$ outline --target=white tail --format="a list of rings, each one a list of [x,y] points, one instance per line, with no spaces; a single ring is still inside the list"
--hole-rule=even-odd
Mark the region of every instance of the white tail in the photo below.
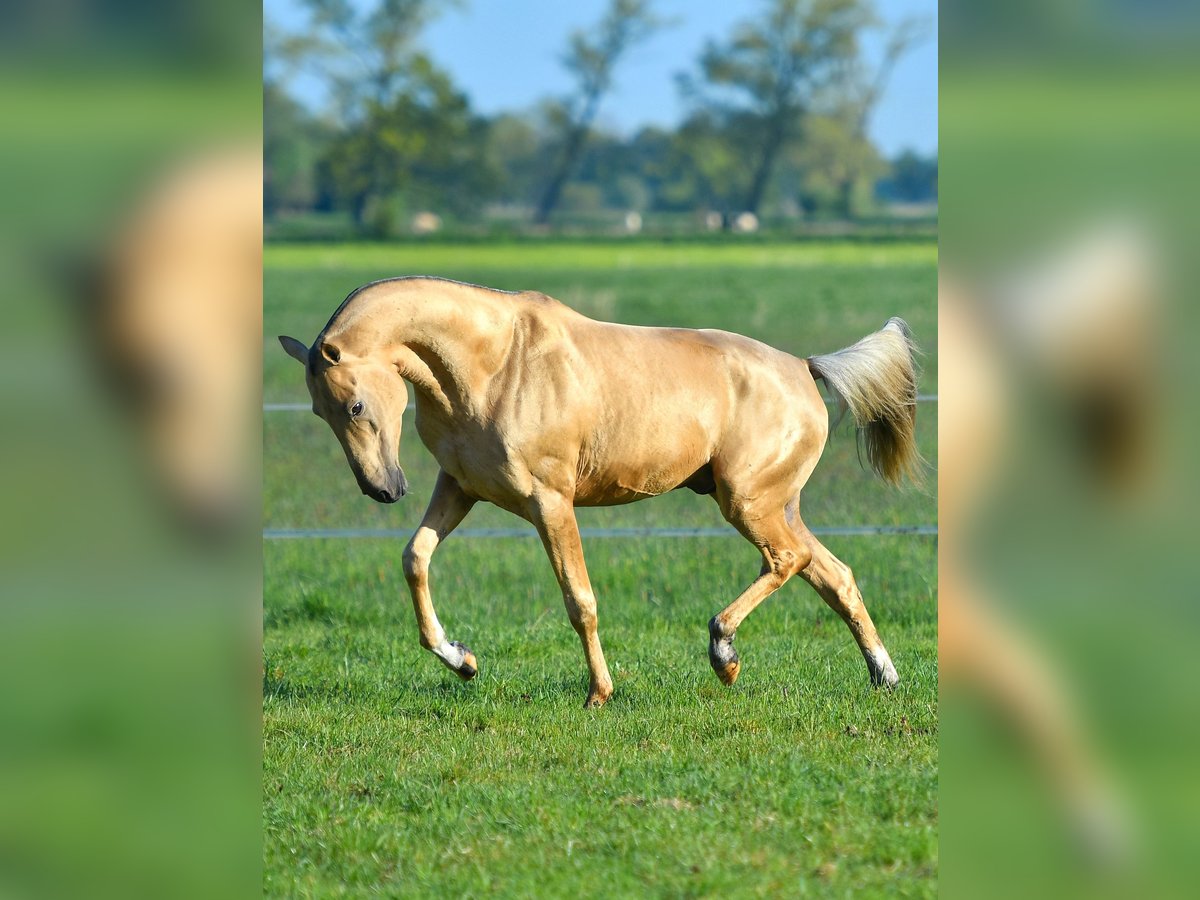
[[[920,481],[923,463],[916,445],[915,428],[918,368],[915,358],[918,351],[908,326],[902,319],[893,316],[880,331],[865,337],[851,346],[829,354],[810,357],[807,361],[814,378],[823,379],[844,410],[848,409],[854,419],[858,435],[871,467],[887,481],[897,485],[905,476],[916,483]]]

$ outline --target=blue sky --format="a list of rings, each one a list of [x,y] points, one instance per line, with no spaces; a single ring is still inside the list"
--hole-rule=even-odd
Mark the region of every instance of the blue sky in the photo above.
[[[485,114],[530,108],[541,98],[568,90],[569,84],[559,61],[569,31],[596,22],[608,0],[469,0],[462,9],[449,11],[427,28],[422,40],[430,55],[470,97],[474,108]],[[600,123],[627,134],[646,124],[674,125],[685,112],[673,79],[677,72],[691,69],[706,39],[722,37],[732,24],[754,14],[761,4],[747,0],[657,0],[656,11],[676,24],[635,48],[619,68],[614,90],[606,99],[600,113]],[[869,125],[870,136],[888,157],[906,148],[933,154],[937,148],[937,44],[935,35],[907,55],[896,68],[887,91]],[[877,0],[879,14],[891,24],[911,15],[937,16],[937,0]],[[266,19],[288,28],[304,21],[295,0],[263,0]],[[293,83],[294,94],[314,106],[324,100],[319,81],[306,77]],[[871,34],[864,43],[866,55],[874,61],[882,53],[882,34]],[[368,7],[371,0],[355,0]]]

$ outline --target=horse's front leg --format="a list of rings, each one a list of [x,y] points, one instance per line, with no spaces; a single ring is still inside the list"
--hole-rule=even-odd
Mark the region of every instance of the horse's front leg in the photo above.
[[[456,481],[443,471],[439,471],[434,490],[421,524],[404,550],[403,565],[405,576],[411,593],[418,626],[421,645],[436,656],[449,668],[466,681],[477,674],[476,658],[469,648],[456,641],[448,642],[434,609],[428,585],[428,574],[430,558],[441,541],[461,523],[476,501],[466,495]]]
[[[612,694],[613,686],[598,636],[596,605],[585,563],[581,541],[572,503],[560,495],[536,497],[531,513],[531,520],[539,532],[561,588],[569,618],[581,641],[589,671],[589,689],[584,708],[602,706]]]

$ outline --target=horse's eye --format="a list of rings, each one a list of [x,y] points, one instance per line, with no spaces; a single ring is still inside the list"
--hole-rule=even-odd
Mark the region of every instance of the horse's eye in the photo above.
[[[350,411],[350,415],[353,417],[357,417],[361,414],[363,409],[363,405],[361,401],[358,401],[353,404]]]

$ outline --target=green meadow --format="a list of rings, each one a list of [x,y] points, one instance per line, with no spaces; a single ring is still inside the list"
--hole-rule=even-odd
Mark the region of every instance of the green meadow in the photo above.
[[[584,541],[616,694],[604,709],[585,712],[586,669],[549,566],[531,528],[508,513],[480,505],[462,529],[522,528],[520,537],[452,536],[434,556],[431,579],[435,605],[449,636],[475,650],[481,673],[463,684],[420,647],[399,560],[405,537],[270,539],[264,544],[264,888],[269,896],[743,896],[804,894],[933,895],[937,888],[937,545],[929,535],[828,536],[824,542],[851,567],[903,680],[893,693],[871,690],[861,656],[843,623],[797,578],[754,612],[737,633],[743,672],[734,688],[723,688],[708,666],[706,622],[756,576],[761,558],[741,537],[595,537]],[[364,282],[402,274],[434,274],[506,289],[540,290],[594,317],[631,323],[727,328],[803,356],[844,347],[896,315],[905,316],[925,350],[922,393],[936,393],[936,245],[929,243],[788,242],[550,242],[269,245],[265,252],[264,400],[273,403],[306,403],[302,369],[274,341],[283,332],[310,342],[345,295]],[[413,493],[387,507],[361,496],[328,426],[304,410],[264,414],[264,526],[270,529],[414,530],[429,496],[437,466],[408,426],[400,453]],[[840,427],[803,495],[802,513],[810,527],[937,524],[934,491],[889,488],[860,466],[851,429]],[[723,527],[713,501],[682,491],[629,506],[580,512],[582,528]],[[918,418],[921,445],[935,486],[937,403],[922,403]]]

